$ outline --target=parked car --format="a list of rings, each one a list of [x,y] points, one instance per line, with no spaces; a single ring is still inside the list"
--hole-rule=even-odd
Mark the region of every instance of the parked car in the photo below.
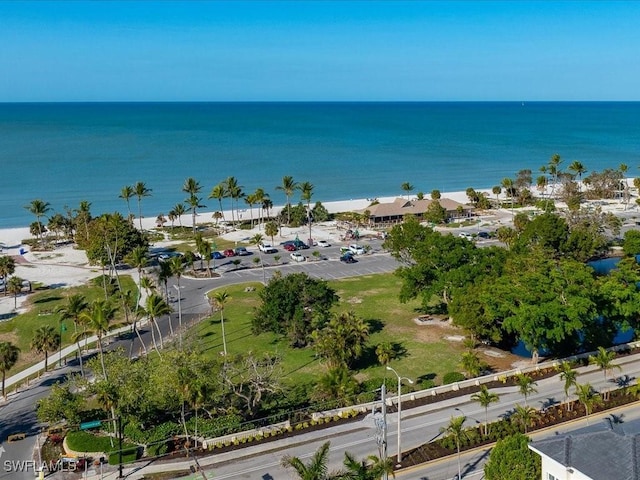
[[[211,258],[218,260],[226,258],[222,253],[218,251],[214,251],[211,256],[213,257]]]
[[[283,242],[279,245],[281,245],[286,248],[287,245],[293,245],[296,249],[300,250],[301,249],[307,249],[310,247],[302,241],[298,239],[296,240],[291,240]]]
[[[232,257],[236,256],[235,251],[232,249],[226,249],[225,251],[224,249],[223,255],[226,257]]]
[[[467,232],[460,232],[459,235],[460,238],[464,238],[470,241],[473,241],[473,235]]]
[[[480,232],[479,232],[477,236],[482,239],[489,239],[491,237],[489,233],[484,231]]]
[[[289,243],[284,245],[284,248],[286,251],[293,252],[297,250],[296,246],[291,243]]]
[[[290,254],[291,259],[294,261],[298,262],[302,262],[306,261],[306,257],[300,253],[296,251]]]
[[[240,256],[246,256],[250,255],[250,252],[244,247],[239,247],[235,248],[235,255]]]
[[[350,264],[351,263],[356,263],[357,261],[354,257],[352,253],[348,252],[347,252],[342,255],[341,254],[340,261],[342,262]]]
[[[331,245],[328,241],[324,240],[321,240],[316,243],[316,246],[323,248],[330,247]]]
[[[361,255],[365,253],[365,249],[361,246],[357,244],[352,244],[348,246],[350,252],[355,255]]]
[[[277,249],[275,248],[270,244],[265,242],[261,242],[258,246],[259,250],[264,253],[268,254],[277,252]]]

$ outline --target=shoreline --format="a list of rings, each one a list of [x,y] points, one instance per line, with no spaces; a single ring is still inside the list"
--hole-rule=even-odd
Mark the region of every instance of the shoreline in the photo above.
[[[11,250],[18,250],[25,245],[21,241],[32,237],[28,226],[24,227],[0,228],[0,244],[5,252]],[[371,203],[371,199],[361,198],[346,200],[323,202],[319,199],[311,202],[313,206],[318,200],[332,214],[343,212],[365,210]],[[465,191],[457,191],[453,192],[441,192],[442,198],[448,198],[461,203],[468,203],[468,198]],[[213,215],[216,210],[208,210],[197,213],[196,224],[214,222]],[[156,217],[142,217],[142,224],[144,230],[156,229]],[[184,227],[191,226],[192,218],[191,213],[180,216]],[[376,197],[379,202],[391,202],[398,198],[405,197],[405,195],[384,197]],[[249,218],[250,212],[249,208],[240,209],[243,221]],[[283,209],[285,205],[278,205],[271,209],[272,215],[276,215]],[[485,193],[491,197],[495,198],[490,189],[478,189],[475,191]],[[226,219],[231,219],[231,210],[224,210],[224,215]],[[254,207],[254,221],[258,218],[257,213],[258,209]],[[133,225],[138,225],[138,218],[136,217]],[[169,221],[164,225],[171,225]],[[427,194],[425,198],[431,198]],[[175,224],[179,223],[177,219]]]

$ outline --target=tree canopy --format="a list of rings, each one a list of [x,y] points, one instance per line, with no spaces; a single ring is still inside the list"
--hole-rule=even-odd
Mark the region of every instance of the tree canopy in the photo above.
[[[309,342],[311,333],[315,330],[322,329],[329,320],[331,307],[338,301],[338,296],[326,281],[312,278],[304,273],[296,273],[284,276],[274,276],[259,294],[261,301],[260,306],[256,309],[252,323],[255,332],[271,331],[288,337],[292,346],[299,347],[305,346]]]

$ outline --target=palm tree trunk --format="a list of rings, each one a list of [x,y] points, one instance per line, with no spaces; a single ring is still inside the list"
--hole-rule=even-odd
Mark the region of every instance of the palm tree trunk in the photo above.
[[[151,323],[152,323],[151,327],[152,341],[154,349],[156,350],[159,355],[160,355],[160,353],[158,349],[156,341],[154,328],[153,323],[154,323],[153,319],[150,319]]]
[[[45,361],[44,370],[45,374],[47,372],[48,364],[48,351],[45,350]]]
[[[171,319],[171,315],[169,312],[168,317],[168,321],[170,330],[170,334],[173,338],[174,333]],[[161,341],[162,343],[162,338]],[[179,291],[178,293],[180,293]]]
[[[99,354],[105,380],[108,380],[107,375],[105,363],[104,361],[103,348],[101,340],[102,338],[100,334],[98,337],[98,342]]]
[[[79,339],[76,343],[77,345],[78,355],[80,366],[81,373],[81,377],[84,378],[84,372],[83,363],[81,347]]]
[[[223,350],[225,357],[227,354],[226,337],[225,333],[224,318],[223,314],[221,312],[221,324],[222,330],[223,346]]]
[[[158,332],[160,340],[160,348],[163,349],[164,349],[163,344],[163,339],[161,331],[157,322],[154,321],[153,323],[154,323]],[[171,326],[171,322],[169,322],[170,324]]]

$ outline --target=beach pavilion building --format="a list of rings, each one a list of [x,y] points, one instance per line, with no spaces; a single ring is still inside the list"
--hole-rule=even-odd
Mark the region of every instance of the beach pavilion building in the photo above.
[[[391,226],[402,222],[406,215],[411,215],[420,221],[423,219],[425,213],[434,200],[424,199],[412,199],[396,198],[393,202],[387,203],[379,203],[369,206],[364,210],[369,212],[369,221],[371,225],[379,227]],[[474,207],[457,202],[447,198],[441,198],[439,201],[441,206],[446,210],[446,216],[448,221],[472,217],[474,213]]]

